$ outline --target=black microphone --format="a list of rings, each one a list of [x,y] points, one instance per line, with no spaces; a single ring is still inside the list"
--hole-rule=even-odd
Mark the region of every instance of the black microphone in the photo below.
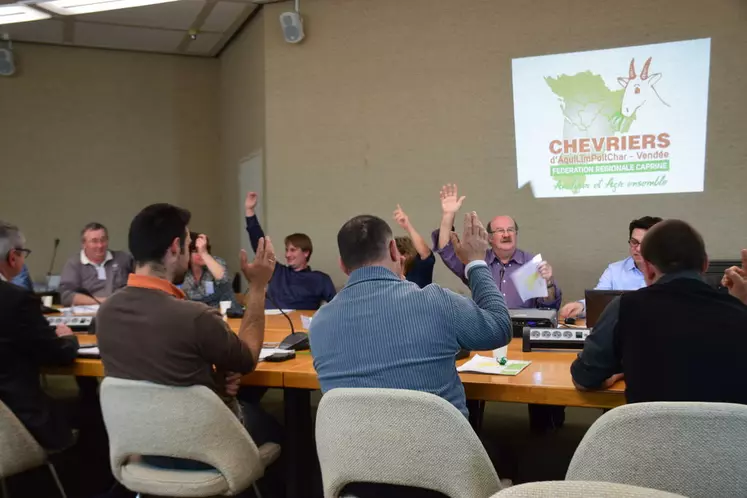
[[[54,241],[54,245],[53,252],[49,268],[47,275],[50,276],[52,275],[53,266],[56,258],[56,255],[60,241],[60,239],[55,237]]]
[[[306,350],[310,348],[308,333],[300,332],[296,332],[293,322],[289,316],[277,303],[270,294],[268,291],[265,295],[287,320],[291,329],[291,334],[284,338],[278,346],[278,349],[295,350]]]

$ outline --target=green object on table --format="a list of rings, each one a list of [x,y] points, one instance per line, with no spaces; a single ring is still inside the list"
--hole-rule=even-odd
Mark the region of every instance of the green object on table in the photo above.
[[[498,362],[501,366],[506,365],[507,361],[507,358],[502,356]]]

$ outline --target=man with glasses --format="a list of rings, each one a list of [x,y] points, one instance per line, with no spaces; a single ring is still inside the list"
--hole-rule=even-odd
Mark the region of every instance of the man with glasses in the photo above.
[[[518,225],[514,219],[508,216],[498,216],[490,221],[487,228],[490,238],[490,247],[486,253],[485,259],[509,309],[526,308],[559,308],[562,298],[562,294],[553,277],[552,267],[544,260],[539,266],[539,275],[548,282],[548,298],[536,298],[525,301],[521,299],[510,276],[523,265],[531,261],[535,255],[517,248]],[[458,197],[457,185],[448,184],[441,188],[442,217],[440,228],[433,232],[434,251],[440,255],[444,263],[451,271],[465,282],[464,266],[457,256],[449,239],[455,216],[460,208],[465,197]]]
[[[594,290],[637,290],[646,286],[643,274],[641,270],[643,262],[641,254],[641,245],[647,232],[655,225],[663,220],[658,217],[645,216],[634,220],[629,225],[629,237],[628,242],[630,256],[620,261],[615,262],[609,265],[600,278]],[[567,304],[560,309],[560,317],[565,318],[581,316],[585,315],[585,299]]]
[[[73,433],[66,420],[40,386],[40,366],[64,365],[71,364],[77,356],[78,342],[70,329],[63,325],[52,328],[42,314],[40,300],[32,293],[8,282],[20,273],[31,250],[25,248],[25,238],[16,226],[0,221],[0,324],[0,341],[3,345],[0,349],[0,398],[21,421],[38,442],[45,448],[51,450],[60,450],[71,446],[74,441]]]
[[[87,305],[100,304],[116,290],[126,285],[129,274],[133,272],[133,262],[132,257],[129,253],[122,251],[108,251],[108,232],[105,226],[94,222],[85,226],[81,233],[82,248],[79,254],[69,258],[62,271],[60,285],[61,301],[64,306]]]
[[[530,262],[535,255],[517,248],[518,225],[514,219],[508,216],[497,216],[490,221],[487,228],[490,239],[490,247],[486,252],[485,261],[509,309],[528,308],[546,308],[559,309],[562,298],[562,294],[553,277],[552,268],[546,261],[542,261],[538,268],[540,276],[547,281],[548,293],[547,298],[535,298],[524,301],[520,296],[510,276],[523,265]],[[466,197],[458,197],[457,184],[447,184],[441,190],[442,219],[439,229],[433,232],[434,252],[438,253],[447,267],[466,283],[465,266],[459,259],[450,240],[450,233],[453,229],[454,218]],[[565,417],[564,408],[550,405],[529,405],[530,428],[534,432],[540,433],[562,427]]]

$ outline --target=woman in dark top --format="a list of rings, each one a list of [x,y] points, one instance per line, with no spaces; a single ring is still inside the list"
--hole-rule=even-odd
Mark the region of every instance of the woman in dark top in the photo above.
[[[398,203],[397,208],[394,212],[394,220],[410,235],[407,237],[395,237],[398,249],[405,258],[404,276],[407,280],[415,283],[422,288],[432,283],[433,277],[433,271],[435,263],[435,257],[431,250],[423,238],[411,224],[407,216]]]

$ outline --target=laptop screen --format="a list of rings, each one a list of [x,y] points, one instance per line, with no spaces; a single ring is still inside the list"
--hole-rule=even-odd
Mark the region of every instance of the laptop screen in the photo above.
[[[593,328],[596,324],[600,316],[609,303],[615,298],[629,291],[613,290],[585,290],[586,308],[586,328]]]

